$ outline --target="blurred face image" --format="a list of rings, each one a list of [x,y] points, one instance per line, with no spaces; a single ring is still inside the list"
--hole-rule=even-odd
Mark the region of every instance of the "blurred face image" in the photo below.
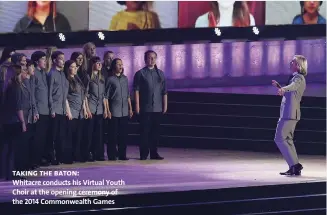
[[[38,67],[41,69],[45,69],[46,67],[46,57],[45,56],[41,58],[38,60]]]
[[[27,57],[23,56],[20,61],[21,62],[19,62],[21,66],[26,66],[27,63],[26,58]]]
[[[34,70],[35,72],[35,68],[34,65],[31,65],[27,67],[27,71],[28,75],[33,76],[35,74]]]
[[[126,1],[126,6],[127,10],[134,11],[143,9],[142,8],[142,4],[141,2],[133,1]]]
[[[153,66],[157,63],[156,62],[157,57],[155,53],[149,53],[146,57],[145,62],[148,67],[155,67]]]
[[[102,67],[102,65],[100,61],[98,62],[96,62],[93,66],[93,70],[96,71],[101,71]]]
[[[50,5],[51,1],[36,1],[36,5],[39,7],[45,7]]]
[[[291,62],[290,63],[290,68],[291,72],[298,72],[298,64],[296,58],[293,58]]]
[[[117,60],[116,63],[116,68],[115,69],[116,73],[117,73],[121,74],[123,71],[123,64],[121,60]]]
[[[313,14],[317,13],[320,6],[320,2],[318,1],[305,1],[304,4],[304,10],[307,11],[305,12],[309,14]]]
[[[78,67],[82,66],[83,62],[84,58],[83,60],[83,55],[79,55],[76,59],[76,64]]]
[[[110,53],[106,55],[104,60],[106,65],[111,65],[112,62],[114,58],[114,53]]]
[[[69,68],[69,73],[71,76],[75,76],[77,73],[77,67],[76,63],[72,63]]]
[[[88,56],[88,57],[92,57],[96,56],[96,48],[94,44],[90,44],[87,48],[86,52]]]
[[[62,54],[60,55],[56,58],[55,63],[56,67],[60,68],[61,69],[65,68],[64,67],[65,59],[64,60],[64,55]]]

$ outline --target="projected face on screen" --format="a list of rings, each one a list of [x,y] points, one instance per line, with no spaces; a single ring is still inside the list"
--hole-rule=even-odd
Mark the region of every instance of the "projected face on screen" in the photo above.
[[[57,32],[65,32],[81,30],[88,30],[88,18],[89,2],[84,2],[78,1],[74,2],[70,1],[0,1],[0,33],[5,33],[9,32],[22,33]]]
[[[302,1],[301,3],[300,1],[301,9],[301,14],[294,18],[294,24],[325,24],[326,22],[325,18],[319,13],[320,7],[321,6],[323,2],[321,1]]]
[[[42,32],[71,31],[71,27],[66,17],[62,13],[57,12],[56,1],[29,1],[27,4],[27,12],[16,24],[13,31],[17,33],[26,32]]]
[[[214,1],[210,3],[211,8],[208,12],[198,17],[195,23],[195,27],[214,27],[223,26],[246,27],[251,25],[255,25],[255,21],[253,15],[249,11],[247,3],[242,1]]]

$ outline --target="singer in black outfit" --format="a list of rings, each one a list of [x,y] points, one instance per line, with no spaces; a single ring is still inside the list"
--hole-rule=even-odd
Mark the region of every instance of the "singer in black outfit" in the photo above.
[[[105,52],[103,58],[102,73],[106,81],[109,75],[110,71],[110,67],[115,55],[114,55],[113,51],[112,51],[109,50]],[[103,140],[105,145],[108,145],[109,137],[109,118],[105,119],[104,118],[103,125],[103,134],[104,132]]]
[[[77,74],[77,67],[75,61],[69,59],[65,64],[64,71],[66,75],[67,79],[69,83],[69,87],[66,105],[68,122],[67,123],[67,140],[65,144],[64,151],[64,163],[68,164],[74,161],[78,162],[82,162],[82,150],[81,146],[83,131],[83,120],[85,116],[87,116],[85,105],[85,90],[84,86],[82,82],[79,78]]]
[[[52,119],[52,137],[54,145],[55,151],[55,158],[53,164],[57,164],[64,161],[64,156],[63,151],[65,146],[66,134],[66,129],[67,121],[66,116],[67,112],[66,107],[66,103],[69,85],[68,81],[63,71],[65,59],[64,61],[64,54],[60,51],[56,51],[52,54],[53,66],[49,73],[49,103],[50,111]]]
[[[34,94],[36,106],[36,111],[34,114],[36,118],[35,131],[34,142],[37,149],[38,153],[35,157],[36,160],[39,160],[39,164],[42,166],[48,166],[52,162],[54,162],[54,157],[53,153],[54,149],[51,137],[51,121],[49,105],[49,94],[48,77],[46,71],[47,62],[46,57],[46,53],[40,51],[36,51],[31,55],[31,59],[33,62],[35,67],[34,78],[35,89]]]
[[[117,158],[120,160],[128,160],[126,153],[126,144],[128,133],[128,117],[132,117],[133,114],[132,109],[129,90],[128,83],[128,78],[124,74],[123,63],[121,59],[117,58],[112,61],[110,72],[110,76],[109,76],[106,82],[106,92],[105,94],[108,101],[107,104],[106,102],[108,115],[110,119],[110,140],[108,144],[107,150],[108,160],[116,160]]]
[[[6,175],[7,180],[12,180],[12,170],[22,171],[26,171],[30,168],[29,164],[28,151],[29,151],[28,144],[29,133],[27,125],[33,121],[32,112],[32,104],[30,92],[24,84],[24,79],[26,79],[26,72],[22,70],[21,66],[15,65],[11,65],[8,69],[7,73],[8,81],[5,85],[6,87],[4,93],[4,101],[6,113],[3,117],[4,123],[4,130],[6,135],[6,139],[8,146],[8,150],[5,157]]]
[[[29,133],[28,137],[29,159],[29,165],[32,170],[37,168],[40,164],[40,156],[42,152],[42,151],[39,150],[39,147],[34,140],[35,134],[35,128],[37,120],[38,119],[36,115],[37,111],[36,109],[35,92],[35,70],[33,62],[27,58],[26,63],[26,77],[23,81],[23,83],[25,87],[29,94],[32,110],[31,116],[32,120],[29,121],[27,125],[28,135]]]
[[[104,95],[105,91],[105,81],[103,76],[101,72],[102,66],[101,61],[99,57],[94,57],[90,59],[89,82],[87,89],[87,107],[89,118],[87,128],[87,136],[88,146],[84,152],[84,156],[88,156],[88,160],[91,161],[97,160],[98,161],[104,161],[104,154],[103,131],[103,121],[107,118],[107,114],[105,106],[105,99]]]
[[[150,50],[144,53],[144,58],[146,66],[142,69],[135,73],[134,78],[135,105],[136,113],[140,115],[141,136],[140,149],[140,160],[146,160],[150,152],[150,159],[160,160],[164,159],[158,153],[157,146],[159,141],[160,135],[160,123],[162,115],[166,113],[167,109],[167,90],[165,80],[164,72],[157,68],[156,63],[157,56],[156,52]]]

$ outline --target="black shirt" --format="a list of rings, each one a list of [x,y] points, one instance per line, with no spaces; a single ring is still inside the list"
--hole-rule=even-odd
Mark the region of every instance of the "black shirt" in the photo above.
[[[51,32],[69,32],[71,31],[71,27],[69,22],[66,17],[62,14],[61,13],[57,13],[56,17],[53,19],[51,15],[48,16],[44,24],[43,25],[38,21],[36,19],[32,19],[27,16],[25,16],[18,21],[13,31],[16,33],[30,33]]]

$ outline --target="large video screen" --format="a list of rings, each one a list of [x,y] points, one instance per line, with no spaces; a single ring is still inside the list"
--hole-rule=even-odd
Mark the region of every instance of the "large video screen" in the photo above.
[[[217,27],[244,27],[257,25],[294,24],[326,24],[326,5],[319,1],[307,1],[303,2],[287,1],[272,2],[258,1],[223,1],[178,1],[162,2],[158,1],[150,2],[119,1],[121,2],[111,1],[102,2],[96,1],[90,2],[89,15],[89,30],[99,30],[99,29],[116,31],[123,30],[148,29],[169,28],[194,28]]]
[[[223,1],[110,1],[9,1],[0,1],[0,33],[17,32],[15,33],[28,32],[61,32],[87,30],[108,30],[113,31],[171,28],[195,28],[218,27],[239,27],[268,25],[301,24],[326,24],[326,4],[321,1],[236,1],[228,1]]]

